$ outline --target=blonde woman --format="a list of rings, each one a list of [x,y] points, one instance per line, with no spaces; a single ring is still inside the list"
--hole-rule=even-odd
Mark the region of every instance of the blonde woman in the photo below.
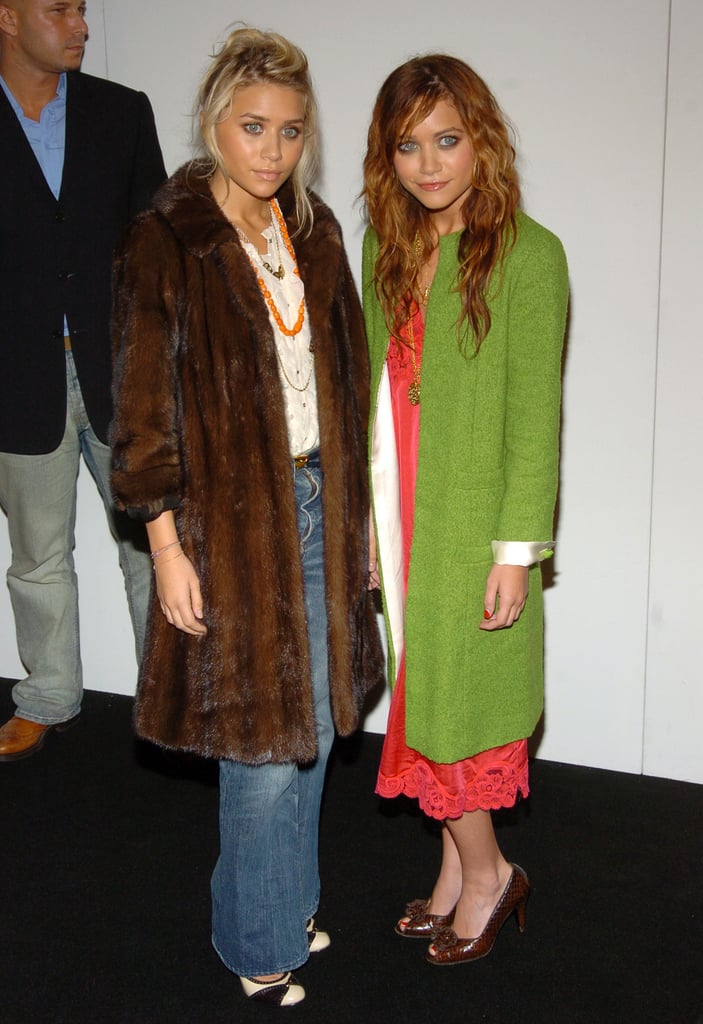
[[[250,998],[290,1006],[305,998],[304,988],[291,972],[331,941],[314,923],[319,901],[318,826],[325,767],[335,728],[345,735],[355,729],[363,696],[382,673],[375,619],[366,586],[368,565],[366,447],[368,368],[362,318],[338,226],[329,209],[310,191],[318,156],[316,108],[305,55],[276,33],[241,28],[230,35],[207,71],[197,98],[204,157],[177,171],[131,230],[116,267],[116,418],[113,426],[114,488],[119,504],[146,520],[155,571],[149,627],[136,704],[137,733],[159,744],[220,760],[220,855],[212,877],[213,944]]]

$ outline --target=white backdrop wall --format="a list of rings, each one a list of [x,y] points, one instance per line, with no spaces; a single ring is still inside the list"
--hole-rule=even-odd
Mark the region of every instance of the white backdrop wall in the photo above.
[[[696,626],[701,607],[684,546],[697,527],[694,509],[701,501],[700,439],[703,422],[700,273],[703,225],[697,170],[703,159],[703,74],[694,41],[703,38],[703,8],[699,0],[542,0],[446,1],[433,17],[419,0],[296,5],[270,0],[264,10],[254,1],[202,0],[195,7],[183,0],[93,0],[90,10],[91,39],[84,69],[145,90],[152,99],[167,167],[170,172],[190,155],[190,104],[209,53],[234,18],[287,34],[307,50],[323,115],[324,172],[318,188],[342,221],[352,266],[358,269],[363,222],[356,202],[368,118],[376,91],[390,69],[412,54],[445,50],[466,59],[485,77],[517,129],[525,208],[562,238],[569,256],[572,294],[565,372],[562,468],[557,550],[547,587],[547,708],[537,750],[540,758],[703,781],[699,739],[703,718]],[[80,477],[76,561],[80,577],[83,655],[87,688],[132,694],[135,678],[133,650],[119,569],[95,488],[84,469]],[[0,675],[21,674],[6,592],[0,594]],[[382,732],[388,702],[384,698],[367,716],[365,728]],[[5,525],[0,523],[0,560],[9,558]]]
[[[643,763],[645,773],[702,780],[701,734],[703,722],[703,698],[700,633],[703,599],[695,578],[700,553],[694,547],[700,531],[703,422],[701,387],[703,380],[703,290],[700,277],[703,270],[703,205],[697,168],[703,167],[703,68],[700,57],[700,41],[703,37],[703,4],[698,0],[675,0],[671,28],[670,64],[663,200],[661,278],[654,456],[647,674]]]

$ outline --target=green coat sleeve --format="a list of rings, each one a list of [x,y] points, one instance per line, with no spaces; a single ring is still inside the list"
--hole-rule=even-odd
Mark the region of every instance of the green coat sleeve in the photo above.
[[[504,447],[504,484],[496,540],[547,541],[552,539],[554,506],[557,488],[560,414],[561,360],[568,292],[568,274],[565,256],[559,239],[542,228],[521,256],[508,281],[507,368]]]

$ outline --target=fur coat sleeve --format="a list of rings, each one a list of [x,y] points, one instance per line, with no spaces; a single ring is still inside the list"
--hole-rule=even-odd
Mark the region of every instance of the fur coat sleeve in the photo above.
[[[174,238],[164,222],[153,216],[146,216],[132,227],[115,262],[114,273],[113,333],[115,399],[129,411],[121,416],[117,407],[111,433],[113,460],[112,484],[117,505],[139,518],[151,520],[168,508],[177,508],[182,496],[183,482],[180,439],[180,404],[176,378],[179,355],[178,295],[182,293],[185,281],[180,272],[180,255]],[[151,258],[156,251],[162,255],[160,259]]]

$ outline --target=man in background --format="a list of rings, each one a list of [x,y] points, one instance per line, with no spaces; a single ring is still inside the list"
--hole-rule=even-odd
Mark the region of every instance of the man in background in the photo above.
[[[12,688],[17,714],[0,729],[0,761],[14,761],[40,750],[49,731],[66,729],[80,712],[82,686],[78,618],[78,593],[73,557],[77,475],[82,454],[101,494],[119,550],[139,656],[143,639],[151,572],[147,549],[134,546],[129,526],[114,513],[109,487],[110,455],[106,436],[111,415],[111,372],[110,321],[112,253],[120,235],[135,213],[148,206],[165,173],[150,103],[144,94],[79,72],[88,35],[84,3],[61,0],[8,0],[0,3],[0,143],[2,156],[0,207],[0,505],[7,514],[12,560],[8,575],[19,653],[28,675]]]

